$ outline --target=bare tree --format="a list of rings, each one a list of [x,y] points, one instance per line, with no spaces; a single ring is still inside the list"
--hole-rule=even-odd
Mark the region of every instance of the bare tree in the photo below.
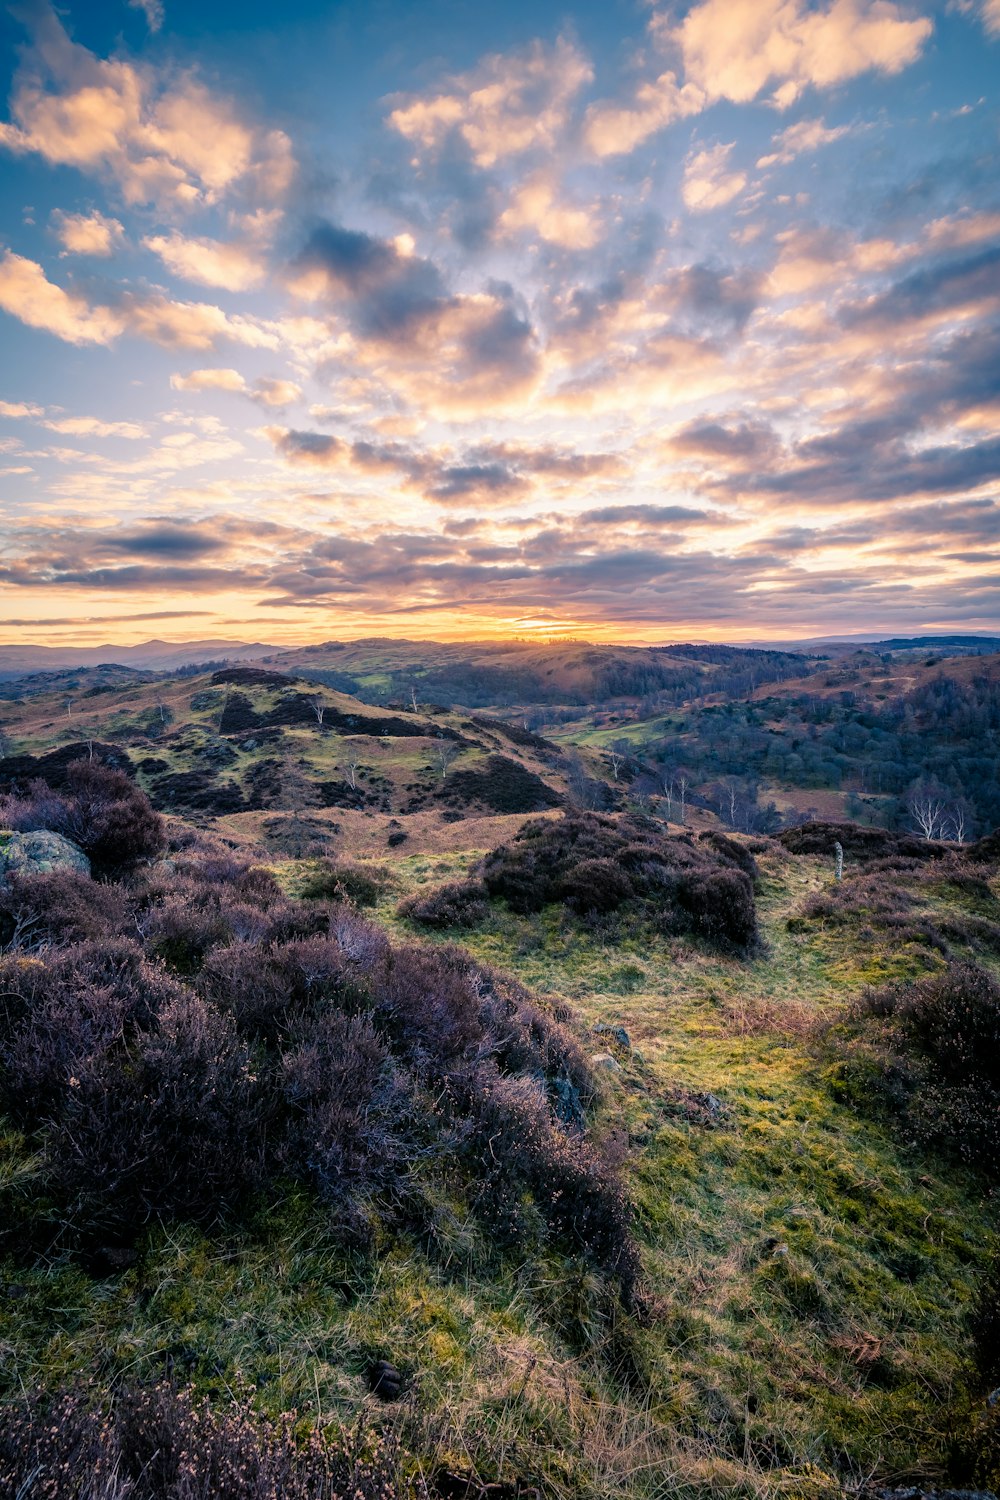
[[[359,757],[356,751],[350,751],[343,765],[344,774],[352,791],[357,789],[357,777],[360,767]]]
[[[932,783],[922,782],[915,785],[911,790],[906,803],[907,810],[918,831],[928,840],[942,837],[946,819],[949,810],[946,796]]]
[[[680,808],[680,816],[679,820],[682,826],[686,823],[686,802],[691,780],[690,775],[685,769],[681,769],[675,775],[674,782],[679,800]]]
[[[319,699],[313,699],[310,705],[315,716],[319,727],[321,728],[323,724],[326,707]]]
[[[67,717],[71,717],[74,700],[70,697],[65,699],[64,705],[66,709]]]
[[[608,757],[614,780],[617,782],[619,778],[619,773],[624,761],[624,756],[616,749],[613,748],[608,751]]]
[[[943,822],[942,836],[956,842],[960,845],[964,845],[970,833],[970,822],[968,806],[964,799],[958,798],[947,809]]]
[[[418,711],[418,702],[415,685],[411,685],[410,694],[412,710],[415,715]]]
[[[453,740],[441,739],[435,752],[435,761],[440,771],[442,780],[446,778],[448,770],[459,752],[459,747]]]

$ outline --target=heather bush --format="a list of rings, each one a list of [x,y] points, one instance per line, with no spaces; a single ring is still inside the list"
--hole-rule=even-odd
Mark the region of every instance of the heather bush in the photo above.
[[[568,906],[581,915],[591,912],[602,914],[616,911],[635,895],[635,883],[621,866],[608,858],[582,860],[567,873],[562,884],[563,897]]]
[[[601,1271],[618,1281],[627,1300],[633,1295],[639,1267],[631,1231],[631,1209],[619,1175],[586,1138],[569,1134],[554,1123],[543,1092],[533,1079],[503,1077],[485,1065],[472,1077],[453,1079],[451,1085],[471,1117],[473,1130],[465,1149],[473,1165],[477,1187],[473,1205],[500,1241],[517,1244],[529,1227],[522,1195],[525,1184],[530,1191],[533,1207],[559,1242],[587,1255]]]
[[[527,915],[559,900],[587,917],[609,917],[618,912],[632,912],[670,932],[694,932],[723,949],[745,953],[752,951],[758,939],[752,880],[742,857],[685,835],[669,836],[652,820],[636,816],[617,817],[581,813],[525,825],[514,840],[492,851],[481,863],[479,876],[490,895],[504,899],[512,910]]]
[[[97,882],[74,871],[54,871],[48,873],[14,876],[0,892],[0,946],[32,949],[45,944],[67,944],[100,937],[116,937],[127,931],[128,913],[125,892],[121,887]]]
[[[265,1186],[288,1178],[311,1184],[328,1206],[331,1232],[356,1246],[395,1224],[423,1232],[441,1190],[494,1223],[499,1201],[535,1198],[534,1232],[563,1238],[610,1270],[631,1253],[626,1219],[611,1214],[618,1179],[587,1142],[585,1110],[595,1092],[587,1061],[563,1025],[514,980],[475,963],[463,949],[396,946],[346,903],[287,901],[267,872],[213,856],[152,866],[135,877],[127,895],[109,886],[96,914],[109,925],[128,911],[136,937],[101,935],[61,946],[57,941],[0,958],[0,1090],[5,1107],[32,1137],[41,1163],[40,1189],[66,1230],[78,1239],[128,1238],[151,1217],[186,1217],[209,1225],[243,1210]],[[484,1194],[483,1164],[473,1145],[489,1120],[516,1141],[529,1114],[537,1150],[522,1141]],[[55,900],[64,887],[49,879],[40,892]],[[622,1243],[610,1249],[613,1223]]]
[[[356,1435],[348,1442],[338,1434],[312,1429],[302,1438],[298,1413],[291,1412],[274,1423],[256,1412],[247,1401],[234,1399],[217,1409],[187,1390],[164,1383],[151,1387],[131,1387],[117,1392],[113,1408],[103,1409],[86,1387],[73,1389],[53,1399],[38,1391],[0,1409],[0,1493],[22,1500],[405,1500],[422,1500],[424,1488],[403,1483],[399,1450],[391,1438]]]
[[[363,867],[355,864],[324,859],[317,862],[302,884],[300,892],[305,899],[324,899],[349,902],[358,907],[373,907],[391,884],[391,878],[386,871],[372,867]]]
[[[166,841],[162,820],[152,807],[147,797],[125,772],[96,761],[80,760],[68,766],[58,792],[41,780],[33,781],[25,795],[12,794],[0,800],[0,822],[25,832],[45,828],[60,833],[79,846],[89,856],[95,874],[112,873],[162,852]]]
[[[452,928],[471,929],[483,922],[489,914],[488,894],[485,886],[478,879],[444,884],[427,893],[413,896],[401,903],[398,909],[399,914],[423,926],[438,930]]]
[[[691,872],[677,885],[677,899],[682,908],[690,914],[695,931],[718,945],[746,951],[753,947],[757,939],[757,928],[752,886],[747,875],[736,867],[723,867],[713,870]]]
[[[209,1223],[222,1219],[266,1180],[265,1133],[272,1102],[245,1043],[237,1035],[233,1021],[193,994],[183,993],[164,1008],[153,1028],[119,1048],[89,1057],[72,1079],[47,1145],[52,1187],[75,1221],[89,1228],[124,1233],[153,1214],[186,1217]]]
[[[717,830],[707,830],[698,835],[699,844],[707,845],[725,860],[735,865],[752,880],[756,879],[758,873],[756,861],[750,848],[729,835]]]
[[[903,1125],[909,1135],[996,1176],[1000,1159],[1000,985],[992,975],[970,963],[951,963],[943,973],[920,981],[865,992],[854,1008],[846,1028],[846,1058],[834,1076],[839,1088],[862,1107],[879,1104]]]

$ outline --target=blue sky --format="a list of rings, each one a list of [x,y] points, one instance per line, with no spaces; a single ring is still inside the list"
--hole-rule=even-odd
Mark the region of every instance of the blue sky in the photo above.
[[[613,640],[754,639],[877,631],[996,630],[1000,625],[997,483],[1000,468],[1000,188],[997,106],[1000,0],[699,0],[693,4],[357,4],[71,3],[57,11],[33,0],[0,16],[5,105],[0,116],[0,591],[4,638],[74,643],[217,635],[289,642],[371,634],[462,636],[565,633]]]

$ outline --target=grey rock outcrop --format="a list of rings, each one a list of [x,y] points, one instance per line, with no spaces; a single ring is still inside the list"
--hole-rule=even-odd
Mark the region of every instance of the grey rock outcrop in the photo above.
[[[86,854],[67,838],[53,831],[41,830],[25,833],[0,830],[0,884],[4,884],[13,876],[28,876],[68,870],[90,876],[90,862]]]

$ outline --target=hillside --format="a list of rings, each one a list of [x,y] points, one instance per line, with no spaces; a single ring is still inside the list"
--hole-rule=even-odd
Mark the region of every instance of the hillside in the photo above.
[[[1000,1477],[987,1345],[1000,1121],[1000,866],[995,839],[964,847],[877,828],[790,825],[777,838],[736,833],[694,782],[682,825],[644,786],[661,733],[736,755],[746,730],[785,734],[792,684],[718,703],[702,698],[644,720],[635,699],[603,726],[604,708],[528,731],[520,715],[436,706],[420,692],[389,707],[258,663],[189,676],[101,677],[4,704],[0,794],[9,827],[63,827],[91,853],[93,876],[51,874],[0,885],[0,1102],[0,1336],[3,1394],[21,1426],[0,1426],[0,1489],[11,1454],[92,1454],[121,1466],[148,1429],[173,1454],[200,1421],[200,1448],[285,1474],[277,1494],[312,1497],[304,1457],[367,1500],[508,1500],[531,1493],[567,1500],[869,1495],[897,1486],[995,1485]],[[900,663],[892,699],[941,690]],[[317,1430],[348,1435],[346,1449],[300,1447]],[[833,839],[846,848],[844,881],[834,881]],[[957,684],[994,680],[990,658]],[[88,1427],[86,1401],[116,1412]],[[936,720],[912,731],[933,751]],[[299,1436],[281,1450],[282,1412]],[[873,677],[859,712],[879,708]],[[71,1405],[42,1418],[59,1391]]]

